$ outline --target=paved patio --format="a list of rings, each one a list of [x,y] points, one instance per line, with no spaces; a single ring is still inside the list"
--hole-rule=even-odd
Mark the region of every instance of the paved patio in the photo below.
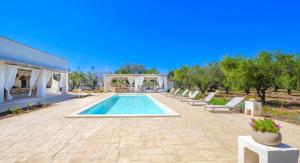
[[[153,97],[159,100],[181,114],[181,117],[134,118],[65,118],[65,116],[102,98],[106,97],[111,94],[103,94],[81,99],[76,99],[58,103],[46,109],[37,111],[6,119],[0,121],[0,162],[110,162],[130,162],[134,163],[139,162],[177,162],[237,162],[237,136],[249,134],[248,120],[243,114],[227,113],[216,113],[204,112],[201,107],[193,106],[159,94],[153,94]],[[282,122],[283,129],[282,130],[284,142],[294,146],[300,149],[300,127]]]

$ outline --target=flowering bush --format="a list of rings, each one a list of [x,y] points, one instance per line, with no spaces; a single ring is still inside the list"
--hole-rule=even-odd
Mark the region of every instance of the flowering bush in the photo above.
[[[256,131],[264,132],[279,133],[281,128],[280,124],[276,124],[273,120],[268,118],[263,118],[265,119],[261,119],[257,120],[253,119],[252,118],[251,123],[248,124]]]

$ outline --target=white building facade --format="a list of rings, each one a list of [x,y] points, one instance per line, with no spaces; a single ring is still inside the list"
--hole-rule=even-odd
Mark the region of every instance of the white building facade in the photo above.
[[[64,59],[54,56],[42,51],[8,39],[0,37],[0,103],[10,102],[20,98],[33,97],[46,97],[52,94],[64,94],[68,93],[68,61]]]

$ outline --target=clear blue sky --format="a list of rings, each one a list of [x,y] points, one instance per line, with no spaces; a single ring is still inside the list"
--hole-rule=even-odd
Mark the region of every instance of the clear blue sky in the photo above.
[[[84,71],[93,66],[98,70],[108,70],[112,71],[124,63],[134,63],[143,64],[148,67],[155,67],[164,72],[185,65],[203,64],[219,60],[225,55],[231,55],[242,54],[246,56],[254,56],[259,50],[283,50],[289,52],[300,52],[300,2],[296,0],[233,0],[182,1],[172,0],[168,1],[160,0],[147,1],[139,0],[118,1],[110,0],[105,1],[85,0],[79,1],[75,0],[69,1],[60,0],[38,1],[27,1],[1,0],[0,5],[0,35],[29,45],[47,51],[52,54],[63,57],[69,60],[71,69],[76,69],[79,65]]]

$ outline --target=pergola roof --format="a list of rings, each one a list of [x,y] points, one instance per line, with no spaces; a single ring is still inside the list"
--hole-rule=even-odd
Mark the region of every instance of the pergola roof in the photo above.
[[[162,76],[166,77],[166,75],[160,74],[103,74],[106,76],[115,76],[119,77],[117,76],[121,77],[125,76],[123,77],[134,76],[132,77],[138,76],[136,77],[141,76],[151,76],[149,77],[153,76],[157,77],[158,76]]]
[[[114,79],[127,79],[127,77],[144,77],[146,79],[156,79],[158,77],[167,77],[166,75],[160,74],[104,74],[105,77],[110,77]]]

